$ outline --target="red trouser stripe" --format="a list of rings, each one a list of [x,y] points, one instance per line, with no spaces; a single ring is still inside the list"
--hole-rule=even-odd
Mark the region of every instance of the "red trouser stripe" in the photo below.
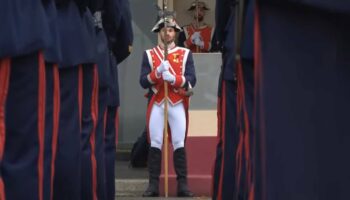
[[[10,75],[10,67],[11,59],[7,58],[5,59],[0,60],[0,161],[1,163],[4,151],[6,137],[5,116],[5,107],[8,91]],[[1,200],[5,200],[5,188],[4,183],[2,177],[0,177],[0,198]]]
[[[81,125],[82,119],[82,110],[83,94],[83,70],[82,65],[79,65],[78,70],[78,102],[79,110],[80,126],[80,131],[82,128],[82,123]]]
[[[217,99],[217,133],[216,140],[217,138],[216,146],[218,146],[220,142],[221,134],[220,130],[221,130],[220,126],[221,122],[221,109],[220,111],[221,105],[221,99],[219,96]],[[212,180],[211,189],[211,194],[214,194],[214,186],[215,188],[214,183],[215,179],[213,178]],[[214,162],[212,169],[212,178],[213,176],[214,177],[215,169],[216,165]]]
[[[38,56],[39,66],[39,73],[38,78],[39,76],[38,87],[39,91],[38,92],[38,130],[39,148],[38,169],[38,184],[39,200],[43,200],[43,178],[44,156],[44,147],[45,125],[45,121],[46,89],[46,75],[45,62],[44,57],[42,52],[39,52]]]
[[[254,57],[255,75],[254,73],[255,91],[254,98],[257,103],[255,104],[256,106],[254,109],[254,118],[258,117],[258,121],[255,121],[255,124],[259,126],[259,130],[255,129],[259,135],[259,140],[254,142],[256,145],[259,141],[260,146],[259,150],[260,154],[261,166],[260,164],[261,169],[255,169],[253,171],[259,170],[261,175],[261,183],[259,184],[262,188],[261,189],[261,194],[260,199],[265,200],[267,199],[266,184],[267,186],[266,179],[266,160],[265,156],[266,152],[265,141],[265,135],[264,114],[263,99],[261,96],[261,89],[263,86],[262,81],[262,58],[261,51],[262,53],[261,38],[261,32],[259,8],[257,1],[255,4],[254,13]]]
[[[90,139],[91,151],[92,174],[92,179],[93,199],[97,200],[97,165],[95,153],[96,148],[95,145],[96,130],[97,126],[98,114],[98,80],[99,82],[98,77],[97,67],[95,64],[93,71],[93,87],[92,91],[91,110],[91,114],[93,122],[93,128]]]
[[[54,183],[55,167],[55,163],[57,148],[58,135],[59,123],[60,103],[60,87],[59,74],[58,67],[57,65],[53,65],[53,78],[54,82],[53,103],[53,128],[52,147],[52,151],[51,170],[51,187],[50,185],[51,190],[50,199],[52,200],[53,198],[53,187]]]
[[[221,128],[222,146],[222,151],[221,168],[220,173],[219,188],[217,200],[222,200],[222,192],[224,169],[224,164],[225,157],[224,159],[225,153],[225,133],[226,115],[226,83],[227,82],[223,81],[222,86],[222,94],[221,101],[222,99],[221,109]]]

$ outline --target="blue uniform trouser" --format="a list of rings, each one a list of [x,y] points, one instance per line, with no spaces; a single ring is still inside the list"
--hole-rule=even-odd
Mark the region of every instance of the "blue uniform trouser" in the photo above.
[[[53,196],[55,200],[71,199],[80,200],[81,178],[81,141],[80,132],[79,97],[79,80],[79,67],[72,67],[68,68],[63,68],[59,69],[60,87],[60,106],[61,104],[58,138],[57,151],[55,163],[54,193]]]
[[[119,120],[119,95],[118,74],[118,70],[115,57],[111,53],[109,58],[110,64],[110,76],[111,78],[110,85],[108,85],[108,93],[107,112],[106,116],[105,139],[105,162],[106,184],[106,200],[113,200],[115,197],[115,169],[116,149],[118,136]]]
[[[260,14],[259,18],[261,35],[259,54],[263,65],[259,66],[259,88],[260,92],[259,109],[262,114],[259,121],[261,139],[259,143],[260,159],[260,166],[256,168],[261,177],[259,177],[261,190],[257,196],[259,200],[265,193],[269,200],[291,199],[306,200],[323,200],[334,199],[343,200],[350,199],[349,187],[350,167],[349,153],[350,149],[350,128],[349,124],[350,102],[350,62],[349,39],[350,29],[349,16],[334,13],[305,6],[271,5],[261,3],[259,8]]]
[[[97,189],[98,199],[102,200],[106,199],[106,177],[108,176],[112,176],[112,174],[106,174],[105,167],[105,132],[106,126],[105,128],[106,122],[107,107],[108,89],[106,88],[101,88],[100,86],[99,91],[99,100],[98,104],[99,106],[98,115],[98,119],[96,133],[96,137],[95,142],[96,148],[95,152],[97,164]]]
[[[5,194],[1,194],[7,199],[31,199],[36,200],[43,197],[43,184],[45,178],[43,174],[44,166],[45,106],[45,64],[42,56],[36,52],[31,54],[11,59],[10,70],[10,76],[7,100],[6,103],[5,116],[6,134],[2,136],[4,140],[3,155],[1,162],[1,174],[4,182]]]
[[[105,155],[106,179],[106,194],[107,200],[113,200],[115,197],[115,166],[116,152],[116,148],[118,128],[118,106],[108,106],[107,109],[106,125],[105,140]]]
[[[45,122],[45,138],[44,169],[44,192],[43,196],[45,200],[50,199],[53,194],[52,192],[53,184],[55,169],[54,165],[56,156],[57,148],[58,131],[60,106],[59,81],[58,67],[55,65],[47,63],[46,66],[46,108],[45,113],[46,111]]]
[[[97,70],[95,65],[85,65],[83,71],[83,75],[84,79],[83,84],[82,114],[82,128],[81,132],[82,154],[82,172],[83,176],[81,178],[82,187],[81,191],[82,199],[87,200],[97,199],[97,173],[95,149],[96,145],[95,144],[98,108],[97,106],[98,98],[97,100],[98,89]]]
[[[218,138],[217,151],[214,169],[213,182],[213,199],[218,200],[233,199],[235,195],[235,191],[234,188],[236,188],[235,182],[236,178],[235,173],[235,153],[237,148],[238,134],[236,119],[237,112],[236,107],[236,83],[233,81],[220,80],[219,83],[218,114],[219,121],[218,126]]]

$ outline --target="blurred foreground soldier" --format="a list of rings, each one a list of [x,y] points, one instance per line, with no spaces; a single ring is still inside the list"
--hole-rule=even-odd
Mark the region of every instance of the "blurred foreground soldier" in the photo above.
[[[119,108],[120,104],[119,97],[118,70],[118,65],[130,55],[133,41],[133,34],[131,20],[131,15],[129,1],[127,0],[105,0],[105,11],[103,17],[103,27],[107,36],[109,49],[109,80],[107,85],[108,89],[107,108],[105,115],[105,123],[106,123],[104,140],[105,144],[105,162],[106,184],[106,200],[112,200],[115,198],[115,167],[116,149],[118,137],[119,119]]]
[[[174,151],[174,165],[177,176],[178,185],[177,190],[177,196],[188,197],[194,196],[189,190],[187,184],[187,168],[185,146],[185,141],[188,124],[188,117],[189,97],[184,95],[184,90],[188,87],[194,86],[196,82],[195,71],[192,55],[188,49],[177,47],[174,42],[176,32],[181,30],[173,18],[168,18],[165,27],[164,19],[159,20],[152,30],[160,35],[161,39],[161,43],[157,46],[151,49],[146,50],[144,54],[141,68],[140,83],[144,89],[148,89],[152,96],[147,108],[147,125],[151,146],[149,150],[148,166],[149,170],[149,185],[143,196],[148,197],[155,196],[159,196],[159,178],[161,171],[161,161],[162,153],[164,122],[164,103],[165,99],[164,92],[164,82],[167,81],[169,94],[167,101],[169,102],[168,107],[168,120],[171,131],[171,139]],[[164,43],[167,43],[168,49],[168,58],[164,60]]]
[[[219,46],[222,51],[222,65],[219,83],[218,100],[218,140],[213,178],[213,200],[240,199],[250,199],[252,181],[251,143],[253,135],[252,127],[254,90],[253,73],[254,66],[253,51],[253,0],[248,0],[244,1],[242,28],[237,25],[236,16],[237,2],[233,0],[216,0],[216,34]],[[238,32],[243,35],[239,42],[236,41],[236,35]],[[239,55],[240,59],[238,63],[235,55]],[[236,53],[237,49],[241,50]],[[236,47],[240,44],[240,48]]]
[[[92,126],[96,124],[96,119],[87,118],[88,115],[97,115],[97,108],[96,110],[97,98],[98,76],[96,66],[94,65],[96,52],[95,49],[95,30],[92,21],[92,16],[90,12],[87,8],[86,2],[78,0],[55,0],[57,8],[57,17],[58,29],[62,51],[62,58],[59,64],[60,94],[60,106],[61,104],[60,114],[59,131],[57,141],[57,151],[55,163],[55,174],[53,190],[53,200],[74,199],[82,199],[81,192],[82,186],[81,182],[82,178],[82,128],[88,124]],[[91,162],[95,161],[94,157],[90,157]]]
[[[192,52],[196,53],[203,52],[209,52],[212,47],[212,40],[214,33],[214,28],[207,24],[206,24],[204,20],[206,12],[209,9],[203,1],[194,1],[191,5],[188,11],[190,11],[192,16],[193,16],[193,20],[190,24],[183,27],[183,32],[180,32],[178,42],[179,46],[189,48]]]
[[[85,79],[87,76],[89,82],[84,82],[85,85],[92,85],[84,88],[83,110],[82,117],[82,131],[81,135],[82,141],[82,171],[81,182],[82,186],[81,191],[81,198],[85,200],[91,200],[98,199],[103,200],[107,199],[106,194],[106,180],[107,176],[105,170],[105,121],[105,115],[107,107],[108,91],[108,84],[110,81],[110,58],[109,47],[106,33],[103,25],[104,21],[109,21],[112,26],[117,26],[116,20],[120,17],[114,17],[115,13],[108,13],[112,10],[106,7],[111,7],[115,8],[113,4],[115,0],[92,0],[88,2],[88,9],[92,15],[94,24],[94,32],[96,35],[94,44],[91,42],[96,51],[96,66],[98,77],[98,79],[91,84],[89,80],[93,80],[94,74],[90,71],[84,71],[83,75]],[[98,82],[98,87],[90,87],[94,84],[95,86]],[[112,173],[110,176],[114,177]]]
[[[312,200],[326,200],[330,199],[345,200],[350,199],[349,187],[350,167],[350,135],[349,117],[350,109],[350,50],[350,1],[336,0],[331,1],[315,0],[259,0],[255,14],[256,58],[258,91],[257,114],[257,134],[256,171],[256,199],[280,200],[285,199]]]
[[[44,179],[43,186],[43,200],[52,199],[53,195],[53,188],[55,172],[55,164],[57,148],[57,142],[59,127],[60,101],[60,86],[58,65],[61,61],[62,57],[59,35],[58,31],[57,14],[56,6],[54,0],[44,0],[43,3],[46,13],[46,20],[49,25],[51,41],[51,45],[44,50],[44,54],[46,69],[46,99],[45,114],[46,112],[45,121],[44,158],[44,168],[43,175]]]
[[[32,0],[26,1],[15,0],[11,1],[0,1],[0,19],[2,27],[0,33],[0,172],[0,199],[37,200],[43,200],[44,192],[44,179],[49,177],[43,176],[44,169],[45,112],[46,72],[44,54],[43,50],[50,47],[52,40],[44,6],[42,0]]]

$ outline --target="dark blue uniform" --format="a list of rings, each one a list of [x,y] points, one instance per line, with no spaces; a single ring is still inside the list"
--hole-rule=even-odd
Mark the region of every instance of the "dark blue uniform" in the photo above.
[[[237,147],[238,133],[236,122],[237,114],[236,103],[237,97],[236,93],[237,83],[236,85],[237,77],[234,62],[234,13],[233,1],[228,0],[224,1],[216,0],[216,28],[215,32],[218,39],[219,47],[221,47],[223,63],[221,69],[218,92],[218,140],[216,158],[214,166],[213,183],[213,199],[218,200],[229,199],[233,199],[235,184],[235,151]]]
[[[81,199],[81,157],[81,128],[85,122],[84,111],[90,108],[96,113],[98,111],[92,106],[97,100],[97,95],[93,96],[97,86],[97,71],[94,66],[96,53],[95,42],[95,30],[91,13],[87,9],[86,1],[56,0],[57,10],[57,20],[60,44],[62,49],[62,58],[59,64],[60,94],[60,114],[59,131],[57,141],[57,151],[55,163],[55,170],[53,199],[61,200],[64,199]]]
[[[58,67],[57,63],[60,63],[61,59],[61,52],[58,29],[57,18],[57,13],[56,6],[54,0],[44,0],[43,3],[46,13],[46,19],[49,26],[50,34],[52,43],[49,47],[44,50],[44,55],[46,67],[46,89],[45,128],[44,151],[44,166],[43,199],[52,199],[53,195],[52,191],[55,172],[55,161],[57,149],[58,128],[59,124],[60,98],[60,91],[59,80]]]
[[[243,33],[240,56],[241,54],[241,59],[239,63],[235,60],[236,48],[235,42],[236,26],[235,22],[236,12],[235,2],[228,0],[216,0],[216,36],[218,40],[218,45],[222,52],[223,63],[220,75],[218,97],[218,139],[216,160],[214,164],[213,185],[213,199],[247,199],[249,194],[252,190],[252,158],[251,147],[253,138],[252,123],[254,99],[253,66],[253,1],[245,1],[244,14],[244,21],[241,32]]]
[[[107,13],[112,16],[106,17],[103,21],[108,40],[108,42],[111,52],[109,58],[110,67],[109,70],[110,77],[108,87],[108,93],[105,135],[105,164],[107,177],[106,178],[106,196],[108,200],[114,199],[115,195],[115,166],[116,148],[118,136],[119,120],[119,110],[120,102],[119,97],[118,74],[118,66],[116,66],[128,57],[130,53],[133,40],[133,34],[131,22],[131,16],[129,2],[128,0],[109,0],[106,9],[113,9]]]
[[[350,53],[349,49],[350,41],[350,2],[339,0],[330,1],[318,0],[293,0],[275,1],[260,0],[256,14],[258,24],[255,28],[258,34],[257,65],[258,97],[258,130],[256,170],[257,188],[256,199],[264,199],[275,200],[279,199],[318,200],[334,199],[341,200],[350,199],[350,194],[346,191],[349,187],[350,163],[348,156],[350,149],[349,127],[350,97]]]
[[[106,194],[106,178],[110,176],[106,174],[105,169],[105,119],[107,110],[108,90],[108,86],[111,81],[110,66],[110,52],[106,33],[103,25],[107,23],[110,27],[115,28],[119,22],[116,16],[121,14],[116,12],[119,7],[116,6],[114,0],[100,0],[96,1],[90,1],[88,7],[93,14],[94,18],[96,35],[96,53],[98,77],[98,88],[97,92],[98,104],[95,109],[97,110],[96,116],[92,111],[92,109],[87,106],[83,111],[82,141],[82,149],[83,153],[82,166],[82,199],[107,199]],[[84,96],[84,98],[90,99],[91,97]],[[89,76],[88,74],[84,74],[85,76]],[[115,10],[112,8],[118,8]]]
[[[0,2],[0,19],[2,30],[0,34],[0,88],[0,156],[1,162],[0,169],[0,199],[43,199],[44,172],[44,146],[45,124],[45,67],[44,58],[42,50],[49,47],[52,38],[50,37],[49,30],[44,8],[42,2],[38,0],[24,1],[4,1]],[[29,193],[33,195],[28,196]]]

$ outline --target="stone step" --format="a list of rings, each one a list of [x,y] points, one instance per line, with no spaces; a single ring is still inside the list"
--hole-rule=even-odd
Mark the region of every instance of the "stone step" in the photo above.
[[[138,200],[142,199],[153,200],[158,200],[162,199],[171,200],[210,200],[210,198],[208,197],[204,197],[184,198],[171,197],[165,198],[166,197],[150,198],[142,198],[142,195],[148,185],[148,180],[146,179],[117,179],[115,180],[116,186],[116,199],[119,200]]]
[[[115,180],[116,188],[116,196],[121,196],[128,197],[126,196],[133,197],[138,197],[142,196],[142,194],[146,189],[148,185],[148,180],[146,179],[117,179]]]

